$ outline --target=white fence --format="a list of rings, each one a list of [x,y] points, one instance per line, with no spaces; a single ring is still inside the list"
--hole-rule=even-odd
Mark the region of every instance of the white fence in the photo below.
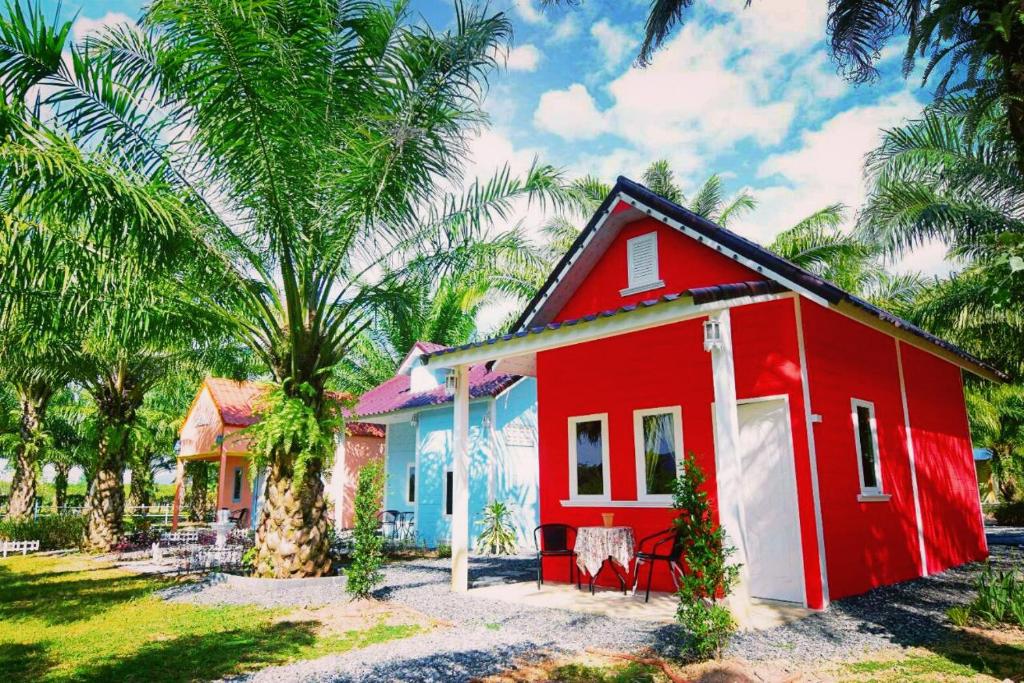
[[[40,547],[40,541],[35,540],[33,541],[0,541],[0,552],[5,559],[9,553],[20,553],[25,556],[28,552],[38,551]]]

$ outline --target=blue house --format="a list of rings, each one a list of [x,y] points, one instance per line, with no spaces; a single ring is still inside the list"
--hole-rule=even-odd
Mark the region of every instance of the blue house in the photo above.
[[[419,356],[445,347],[425,342],[417,342],[399,367],[396,376],[363,395],[354,412],[360,420],[385,426],[385,465],[387,474],[384,509],[413,513],[416,539],[430,547],[449,542],[453,479],[452,441],[453,419],[452,396],[446,385],[448,373],[424,367]],[[532,532],[539,518],[536,389],[535,379],[489,371],[483,364],[470,369],[470,442],[469,497],[471,549],[486,505],[492,501],[503,501],[509,508],[521,547],[532,547]]]

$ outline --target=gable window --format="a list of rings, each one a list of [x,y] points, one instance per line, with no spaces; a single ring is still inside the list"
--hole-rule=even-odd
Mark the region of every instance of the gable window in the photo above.
[[[671,502],[674,482],[679,473],[679,466],[682,449],[681,407],[669,407],[634,411],[634,432],[637,468],[637,484],[638,500],[661,501]]]
[[[627,240],[627,287],[619,291],[622,296],[664,287],[664,283],[659,277],[658,251],[657,244],[657,232],[651,232]]]
[[[568,424],[569,430],[570,498],[578,500],[606,500],[610,498],[610,484],[607,413],[569,418]]]
[[[445,484],[443,494],[443,507],[445,516],[451,516],[453,509],[453,493],[454,475],[453,470],[447,469],[445,472]]]
[[[241,494],[243,482],[242,469],[236,466],[233,471],[233,483],[232,502],[236,503],[241,501]]]
[[[416,488],[416,473],[415,475],[416,468],[415,464],[409,464],[407,468],[406,497],[406,502],[411,505],[415,503],[416,497],[415,498]]]
[[[876,416],[873,403],[857,399],[851,399],[851,414],[854,431],[855,443],[858,460],[858,470],[861,488],[860,500],[887,500],[888,496],[883,493],[879,445],[878,444]]]

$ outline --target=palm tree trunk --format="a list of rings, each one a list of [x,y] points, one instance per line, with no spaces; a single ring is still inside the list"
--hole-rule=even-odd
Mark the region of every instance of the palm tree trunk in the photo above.
[[[294,578],[326,575],[332,570],[329,549],[327,508],[323,494],[324,489],[321,477],[321,465],[310,462],[301,481],[295,479],[293,470],[282,462],[289,462],[292,457],[288,454],[283,457],[275,457],[269,472],[265,499],[257,529],[255,572],[256,576],[272,578]]]
[[[87,526],[85,532],[85,547],[90,550],[106,552],[121,539],[123,532],[124,497],[123,477],[131,450],[129,435],[138,410],[142,402],[142,396],[123,373],[117,372],[105,381],[93,397],[97,404],[100,426],[96,470],[86,501]]]
[[[54,464],[55,469],[54,488],[55,493],[54,502],[54,506],[55,512],[58,512],[66,506],[69,475],[71,467],[70,463],[58,462]]]
[[[133,506],[150,506],[154,487],[154,477],[152,467],[153,453],[141,453],[137,457],[132,469],[128,505]]]
[[[32,515],[36,498],[37,472],[44,448],[43,419],[52,390],[45,382],[34,382],[17,388],[20,407],[20,440],[15,448],[14,461],[15,466],[11,488],[8,517],[16,519],[28,517]]]
[[[193,461],[186,464],[186,474],[190,480],[187,501],[188,512],[190,521],[197,522],[204,521],[208,512],[208,492],[210,463],[202,461]]]

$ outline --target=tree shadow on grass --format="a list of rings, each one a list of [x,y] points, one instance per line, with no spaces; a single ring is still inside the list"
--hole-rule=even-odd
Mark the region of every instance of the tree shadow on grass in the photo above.
[[[317,622],[280,622],[271,625],[257,624],[249,628],[231,630],[199,636],[186,636],[148,644],[133,655],[104,663],[86,670],[79,670],[70,678],[79,683],[106,683],[113,681],[128,683],[183,683],[218,679],[228,676],[286,662],[302,655],[305,649],[313,645],[316,639]]]
[[[6,582],[6,576],[0,578],[0,592],[3,596],[0,606],[0,620],[30,619],[40,619],[51,625],[63,625],[90,618],[112,607],[150,594],[161,585],[151,580],[135,576],[52,581],[49,574],[37,574],[34,579]]]
[[[41,645],[33,643],[0,643],[0,679],[12,681],[28,681],[39,680],[51,666],[53,661],[47,654]]]

